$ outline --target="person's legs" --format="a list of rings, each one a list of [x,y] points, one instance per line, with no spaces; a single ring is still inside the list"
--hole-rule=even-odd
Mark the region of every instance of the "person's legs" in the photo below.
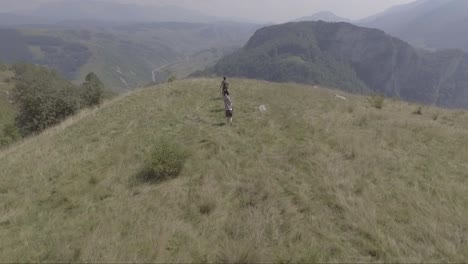
[[[230,126],[232,126],[233,116],[233,110],[231,110],[230,113],[229,118],[229,122]]]
[[[226,120],[226,124],[229,125],[230,114],[228,110],[226,110],[225,114]]]
[[[233,115],[232,111],[227,110],[226,113],[227,124],[232,125],[232,119]]]

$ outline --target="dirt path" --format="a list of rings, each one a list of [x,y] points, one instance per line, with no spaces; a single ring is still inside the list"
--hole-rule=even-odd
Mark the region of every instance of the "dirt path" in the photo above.
[[[172,63],[166,64],[158,68],[157,68],[152,71],[152,78],[153,82],[156,82],[156,72],[157,72],[165,68],[177,65],[182,63],[186,63],[190,58],[186,56],[183,59]]]
[[[173,64],[165,64],[167,65],[163,65],[163,66],[153,70],[152,73],[152,78],[153,82],[156,82],[155,76],[156,72],[160,71],[162,69],[172,65]]]

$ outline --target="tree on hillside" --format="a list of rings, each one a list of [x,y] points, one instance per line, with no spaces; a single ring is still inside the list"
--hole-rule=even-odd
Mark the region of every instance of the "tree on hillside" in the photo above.
[[[86,76],[85,81],[82,85],[82,95],[81,95],[83,102],[84,106],[91,107],[100,105],[102,101],[104,88],[104,85],[95,73],[91,72]]]
[[[15,96],[19,109],[19,113],[16,119],[16,124],[20,131],[24,136],[39,132],[62,121],[67,117],[76,113],[80,107],[78,89],[68,81],[60,78],[56,72],[39,66],[22,64],[24,65],[15,65],[13,68],[17,82],[15,89]]]

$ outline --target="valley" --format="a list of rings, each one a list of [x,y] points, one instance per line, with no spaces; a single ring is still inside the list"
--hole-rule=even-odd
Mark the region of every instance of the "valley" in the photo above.
[[[227,52],[241,47],[253,33],[257,26],[249,24],[237,24],[233,23],[217,24],[174,23],[137,24],[121,26],[103,27],[94,27],[87,25],[68,27],[44,26],[26,27],[22,26],[12,29],[0,29],[0,34],[12,35],[0,44],[0,60],[11,63],[18,62],[36,63],[54,68],[71,80],[81,80],[88,72],[96,72],[107,86],[118,92],[126,91],[135,87],[141,87],[153,81],[165,81],[165,79],[152,78],[156,68],[162,69],[166,66],[186,61],[190,66],[185,69],[175,68],[170,71],[181,79],[196,70],[201,70],[213,64]]]

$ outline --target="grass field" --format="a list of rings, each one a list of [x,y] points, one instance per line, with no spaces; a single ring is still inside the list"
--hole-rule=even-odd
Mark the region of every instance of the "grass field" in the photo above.
[[[231,81],[235,115],[233,127],[224,126],[223,103],[219,95],[219,80],[199,79],[182,81],[141,90],[120,97],[95,110],[87,110],[36,137],[27,139],[0,152],[0,262],[316,262],[467,262],[468,253],[468,116],[466,112],[424,107],[418,113],[416,105],[387,99],[380,110],[372,107],[367,98],[341,93],[347,100],[335,98],[336,91],[313,87],[236,79]],[[138,181],[138,176],[151,149],[162,140],[179,143],[189,154],[180,177],[155,184]],[[265,104],[267,111],[261,114],[258,107]]]

